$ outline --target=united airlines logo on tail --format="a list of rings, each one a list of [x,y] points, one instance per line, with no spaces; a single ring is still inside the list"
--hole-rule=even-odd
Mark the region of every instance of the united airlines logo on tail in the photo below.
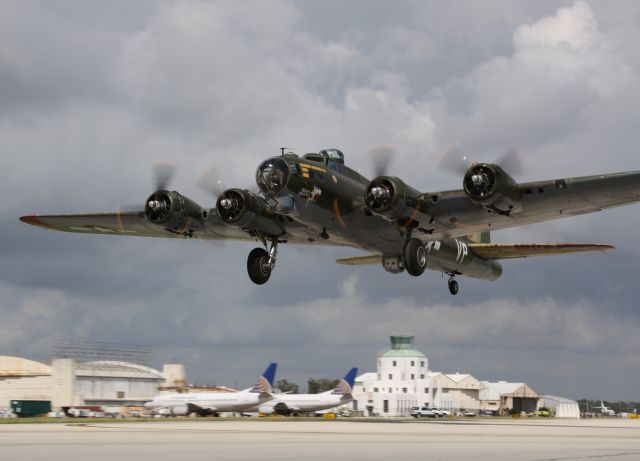
[[[252,387],[250,392],[255,393],[271,393],[272,389],[271,386],[267,380],[262,376],[258,379],[258,382]]]
[[[332,393],[332,394],[337,395],[344,395],[350,393],[351,393],[351,386],[344,380],[340,380],[340,381],[334,389]]]
[[[257,382],[251,389],[249,392],[254,393],[272,393],[272,389],[274,381],[277,364],[276,363],[272,363],[259,378]]]
[[[357,372],[357,368],[353,367],[347,374],[344,378],[340,380],[336,387],[335,387],[331,395],[344,395],[352,393],[352,388],[354,383]]]

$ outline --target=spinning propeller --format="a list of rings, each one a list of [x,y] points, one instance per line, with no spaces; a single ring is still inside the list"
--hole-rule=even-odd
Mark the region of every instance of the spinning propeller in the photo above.
[[[438,162],[438,167],[442,170],[458,175],[462,175],[466,174],[470,167],[478,163],[471,161],[469,156],[464,153],[459,142],[455,142],[445,149]],[[517,176],[522,175],[524,170],[522,157],[514,147],[509,147],[495,162],[491,162],[497,165],[510,175]]]

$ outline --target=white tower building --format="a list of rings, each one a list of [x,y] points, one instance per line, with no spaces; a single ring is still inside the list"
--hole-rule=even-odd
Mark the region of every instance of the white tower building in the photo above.
[[[413,336],[399,336],[391,336],[391,348],[377,356],[377,373],[366,373],[357,377],[354,387],[354,410],[362,411],[365,416],[408,416],[412,406],[431,405],[432,401],[428,375],[428,359],[423,353],[413,348]]]

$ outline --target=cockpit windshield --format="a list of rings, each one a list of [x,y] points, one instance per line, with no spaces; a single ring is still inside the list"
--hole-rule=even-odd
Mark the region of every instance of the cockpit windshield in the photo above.
[[[325,156],[330,160],[344,164],[344,154],[340,150],[332,148],[333,149],[326,149],[319,152],[320,155]]]

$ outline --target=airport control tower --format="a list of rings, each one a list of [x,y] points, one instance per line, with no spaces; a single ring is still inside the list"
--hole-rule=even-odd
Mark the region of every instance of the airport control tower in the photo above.
[[[428,359],[423,353],[413,348],[414,336],[404,335],[392,335],[390,338],[391,348],[380,354],[377,361],[377,368],[379,379],[394,381],[412,381],[416,379],[425,379],[428,372]]]

